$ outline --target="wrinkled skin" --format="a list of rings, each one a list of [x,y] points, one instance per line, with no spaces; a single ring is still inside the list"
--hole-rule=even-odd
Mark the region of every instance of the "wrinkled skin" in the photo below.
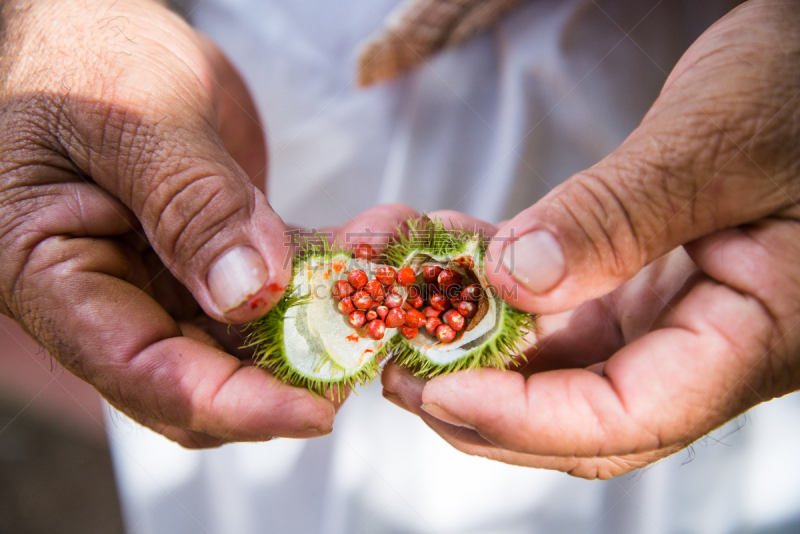
[[[493,242],[489,250],[489,282],[519,287],[513,305],[542,315],[537,350],[528,351],[529,363],[519,372],[463,372],[425,382],[392,365],[383,374],[385,396],[420,416],[458,450],[510,463],[555,469],[586,478],[609,478],[646,465],[680,449],[756,404],[800,389],[800,71],[800,2],[751,0],[733,11],[702,35],[679,62],[640,127],[610,156],[556,188],[549,195],[497,229],[498,236],[521,236],[532,230],[545,230],[555,238],[563,256],[562,271],[551,286],[532,291],[513,276],[525,266],[506,267],[500,262],[502,241]],[[524,247],[524,239],[509,246]]]
[[[224,351],[235,352],[243,338],[225,325],[259,318],[278,297],[290,278],[284,225],[264,197],[266,158],[264,134],[252,102],[239,76],[216,48],[158,2],[33,0],[0,2],[4,32],[0,73],[0,311],[14,319],[67,369],[95,387],[112,405],[136,420],[187,447],[208,447],[231,441],[266,440],[275,436],[310,437],[329,434],[338,405],[300,389],[279,385],[265,372]],[[262,257],[267,276],[256,301],[243,300],[221,309],[209,288],[210,269],[218,258],[236,246],[248,246]],[[404,207],[367,211],[337,231],[392,228],[411,211]]]

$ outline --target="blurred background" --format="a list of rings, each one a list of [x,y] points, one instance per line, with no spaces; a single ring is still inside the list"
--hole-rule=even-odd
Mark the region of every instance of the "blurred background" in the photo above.
[[[98,394],[89,386],[63,369],[10,319],[0,315],[0,534],[57,533],[62,534],[114,534],[124,532],[104,425],[104,406]]]

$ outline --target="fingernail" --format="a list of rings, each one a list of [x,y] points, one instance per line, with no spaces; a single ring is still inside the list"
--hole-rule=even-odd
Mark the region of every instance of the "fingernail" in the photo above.
[[[446,423],[456,426],[463,427],[475,430],[474,426],[448,412],[435,404],[422,404],[421,408],[430,415]]]
[[[511,275],[519,282],[534,293],[541,294],[545,293],[554,287],[563,277],[565,273],[565,263],[563,251],[560,245],[553,235],[546,231],[538,230],[519,237],[516,241],[512,242],[508,249],[504,251],[502,260],[504,265]]]
[[[260,254],[252,248],[247,246],[239,246],[229,251],[215,262],[209,271],[208,284],[212,297],[219,308],[224,313],[239,307],[260,290],[268,279],[268,271]]]

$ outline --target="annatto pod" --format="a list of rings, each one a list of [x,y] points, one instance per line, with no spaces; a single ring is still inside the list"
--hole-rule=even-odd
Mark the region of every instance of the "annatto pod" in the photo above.
[[[506,368],[519,351],[521,342],[534,323],[531,316],[504,303],[486,281],[484,267],[485,241],[482,235],[469,232],[447,230],[442,222],[424,218],[408,221],[408,235],[389,245],[386,264],[379,264],[328,245],[309,245],[303,254],[295,257],[292,282],[285,295],[269,313],[248,325],[249,331],[245,346],[253,348],[255,364],[270,370],[279,380],[323,394],[327,390],[341,397],[345,388],[367,384],[379,374],[381,357],[393,353],[396,362],[410,368],[417,376],[430,377],[459,370],[483,367]]]
[[[431,334],[423,328],[417,337],[410,340],[398,335],[393,341],[392,348],[394,361],[413,370],[416,376],[430,377],[462,370],[485,367],[505,368],[512,362],[511,355],[519,354],[524,336],[534,327],[533,316],[512,307],[499,298],[498,290],[489,286],[485,276],[484,260],[487,243],[482,235],[472,232],[448,230],[441,221],[424,218],[409,222],[408,238],[404,237],[389,249],[389,261],[401,267],[410,267],[421,275],[422,289],[426,290],[426,301],[446,308],[437,318],[443,322]],[[448,326],[456,331],[455,338],[447,343],[439,341],[453,336]],[[477,311],[470,305],[458,306],[459,302],[470,302],[477,306]],[[433,273],[438,273],[435,282],[430,280]],[[448,322],[448,318],[459,320]]]
[[[347,281],[349,272],[361,270],[371,279],[380,266],[365,259],[355,259],[351,254],[323,245],[307,245],[306,252],[294,258],[292,281],[283,298],[262,318],[247,325],[249,333],[244,346],[254,348],[254,360],[257,365],[271,371],[276,378],[293,385],[307,388],[321,395],[328,390],[341,397],[346,386],[365,385],[378,376],[379,367],[375,357],[386,353],[388,342],[398,330],[386,328],[383,340],[371,339],[365,328],[354,329],[348,321],[350,308],[340,312],[339,302],[352,296],[339,295],[336,289],[336,282]]]

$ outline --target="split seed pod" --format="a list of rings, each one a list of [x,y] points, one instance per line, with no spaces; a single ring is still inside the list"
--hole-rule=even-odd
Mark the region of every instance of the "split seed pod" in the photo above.
[[[447,230],[442,222],[425,217],[409,223],[409,234],[388,250],[389,258],[397,267],[409,267],[418,273],[437,273],[439,279],[448,270],[470,281],[468,286],[477,285],[482,289],[476,303],[477,310],[464,330],[458,332],[452,341],[444,342],[424,329],[413,339],[396,338],[393,348],[395,362],[411,368],[416,376],[431,377],[467,369],[486,367],[505,368],[512,362],[512,357],[520,353],[524,337],[534,325],[532,316],[511,306],[500,299],[497,289],[490,287],[485,276],[484,258],[487,244],[481,235],[471,232]],[[447,275],[448,282],[454,275]],[[473,287],[470,292],[478,293]]]
[[[380,358],[386,354],[387,343],[398,331],[394,328],[386,328],[384,339],[378,340],[371,338],[365,326],[354,329],[348,320],[348,316],[340,313],[338,303],[334,298],[336,282],[346,280],[350,271],[361,270],[371,278],[380,266],[338,249],[323,245],[309,246],[304,254],[295,257],[292,281],[284,296],[273,309],[260,319],[248,324],[249,333],[244,346],[254,348],[255,364],[269,370],[276,378],[295,386],[305,387],[321,395],[328,391],[341,398],[347,386],[351,388],[358,384],[365,385],[378,376]]]
[[[387,252],[388,264],[400,274],[400,284],[395,284],[384,265],[325,244],[307,246],[306,252],[295,258],[292,282],[285,295],[269,313],[248,325],[250,331],[245,346],[253,348],[256,365],[269,369],[280,380],[322,394],[328,391],[341,397],[348,386],[365,385],[378,376],[382,359],[391,353],[397,363],[409,367],[417,376],[430,377],[466,369],[485,367],[506,368],[520,351],[523,338],[533,326],[532,316],[508,305],[489,287],[484,270],[486,243],[478,233],[447,230],[442,222],[424,218],[408,221],[409,235],[389,245]],[[448,299],[462,297],[462,286],[468,287],[469,313],[459,313]],[[447,325],[438,308],[449,309],[451,325]],[[343,291],[348,280],[355,292]],[[349,321],[352,313],[360,314],[357,321]],[[367,313],[381,316],[360,320]],[[369,296],[370,303],[359,301]]]

